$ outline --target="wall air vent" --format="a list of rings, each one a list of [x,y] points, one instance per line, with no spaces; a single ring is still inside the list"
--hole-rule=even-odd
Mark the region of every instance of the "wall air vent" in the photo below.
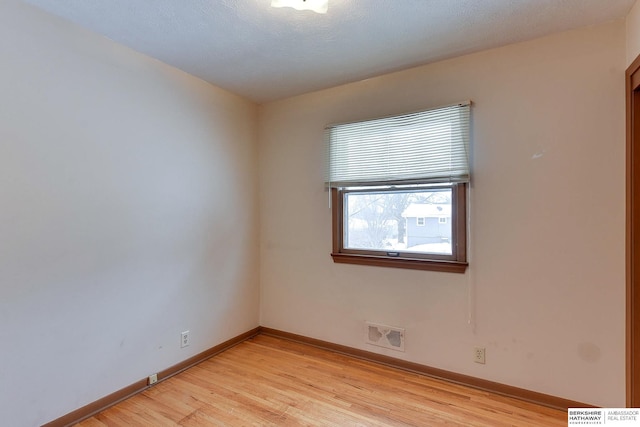
[[[365,343],[398,351],[404,351],[405,337],[405,330],[402,328],[394,327],[386,325],[378,324],[366,321],[365,324]]]

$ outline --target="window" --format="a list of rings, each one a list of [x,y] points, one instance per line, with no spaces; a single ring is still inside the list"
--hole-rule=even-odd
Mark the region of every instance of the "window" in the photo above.
[[[331,126],[327,128],[329,147],[329,170],[328,183],[332,194],[333,262],[454,272],[464,272],[467,266],[466,251],[466,197],[469,178],[468,154],[470,102],[447,107],[380,119]]]

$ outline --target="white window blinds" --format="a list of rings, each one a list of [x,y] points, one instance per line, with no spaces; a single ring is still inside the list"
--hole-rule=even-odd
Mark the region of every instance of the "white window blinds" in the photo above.
[[[328,126],[327,131],[329,146],[329,185],[335,187],[357,186],[375,183],[396,184],[406,184],[420,182],[467,182],[469,178],[469,137],[470,103],[466,102],[450,106],[396,116],[351,123]]]

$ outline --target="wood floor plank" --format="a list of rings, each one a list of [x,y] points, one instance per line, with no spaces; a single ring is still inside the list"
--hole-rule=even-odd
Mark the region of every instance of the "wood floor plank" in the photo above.
[[[77,425],[81,427],[158,426],[308,426],[460,426],[494,427],[511,426],[565,426],[567,418],[564,412],[404,371],[276,337],[258,335],[111,408]]]

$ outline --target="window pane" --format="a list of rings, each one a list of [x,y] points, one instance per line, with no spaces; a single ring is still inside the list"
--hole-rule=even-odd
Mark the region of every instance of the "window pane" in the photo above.
[[[396,251],[452,255],[451,240],[452,236],[451,219],[452,212],[451,197],[451,188],[425,191],[394,191],[345,192],[344,215],[344,248],[349,249],[358,249],[384,251]]]

